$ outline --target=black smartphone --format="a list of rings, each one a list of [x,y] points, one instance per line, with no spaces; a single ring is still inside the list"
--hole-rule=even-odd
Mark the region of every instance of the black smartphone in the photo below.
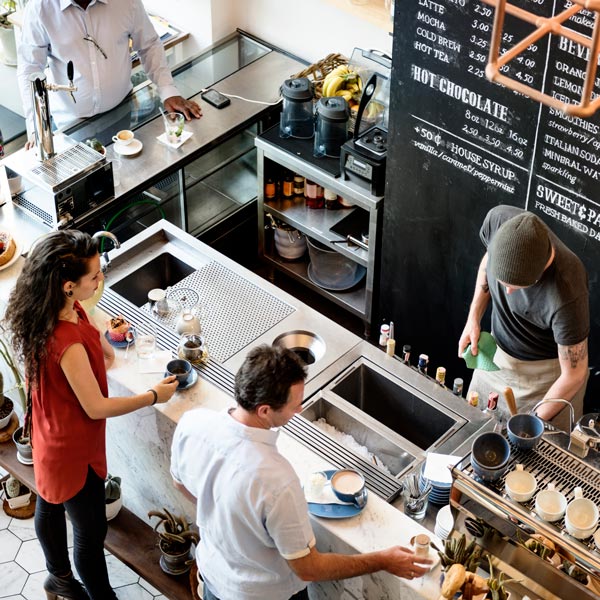
[[[208,103],[219,109],[223,108],[230,104],[230,99],[216,90],[210,89],[200,94],[202,98]]]

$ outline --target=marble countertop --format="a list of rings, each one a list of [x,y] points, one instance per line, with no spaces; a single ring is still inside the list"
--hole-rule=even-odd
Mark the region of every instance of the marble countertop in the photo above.
[[[395,545],[410,546],[410,539],[420,533],[426,533],[435,541],[439,542],[434,535],[418,523],[407,517],[397,508],[371,493],[365,508],[357,517],[335,520],[311,517],[320,549],[326,551],[342,547],[348,552],[369,552]],[[140,419],[159,413],[170,423],[176,424],[185,411],[198,407],[221,410],[233,405],[235,399],[200,377],[197,384],[188,390],[177,392],[168,403],[136,412],[143,414]],[[375,582],[370,577],[368,585],[377,587],[377,598],[439,598],[440,568],[438,564],[426,577],[411,582],[382,572]],[[124,349],[116,349],[115,363],[109,371],[111,394],[136,393],[142,392],[162,377],[162,373],[139,373],[135,348],[131,348],[127,355]],[[301,482],[313,471],[334,468],[330,464],[282,430],[278,442],[279,451],[291,462]],[[23,266],[24,260],[21,256],[12,266],[0,271],[0,297],[6,300]],[[165,446],[170,444],[169,434],[161,434],[159,425],[155,424],[153,436],[158,438],[162,453],[166,454]],[[96,308],[91,316],[101,331],[105,331],[105,324],[108,317],[101,309]],[[10,221],[10,214],[13,209],[10,204],[2,208],[2,222]],[[310,595],[322,598],[334,598],[339,597],[326,591]],[[118,427],[119,422],[125,423],[126,416],[109,421],[109,446],[112,421]],[[364,595],[366,583],[356,584],[356,578],[349,581],[363,590],[357,593]],[[25,236],[37,234],[34,227],[31,232],[24,232]],[[112,462],[109,449],[109,469]]]
[[[439,546],[440,540],[420,524],[407,517],[397,508],[371,493],[365,508],[358,516],[347,519],[326,519],[310,516],[318,525],[316,532],[323,529],[356,552],[369,552],[397,545],[410,546],[411,538],[420,533],[427,533]],[[154,408],[176,423],[185,411],[199,407],[222,410],[235,405],[234,399],[200,377],[197,384],[187,390],[177,392],[169,402]],[[125,350],[116,349],[116,357],[114,365],[109,371],[111,386],[128,389],[134,393],[144,392],[155,381],[162,377],[161,373],[151,374],[139,372],[135,351],[131,348],[125,361]],[[296,471],[301,482],[305,481],[313,471],[335,468],[309,449],[295,440],[282,429],[278,441],[278,449],[289,461]],[[421,579],[412,581],[394,578],[402,590],[402,598],[439,598],[441,568],[438,564],[430,573]],[[107,316],[98,307],[92,317],[100,328],[105,323]],[[432,550],[432,559],[438,556]]]

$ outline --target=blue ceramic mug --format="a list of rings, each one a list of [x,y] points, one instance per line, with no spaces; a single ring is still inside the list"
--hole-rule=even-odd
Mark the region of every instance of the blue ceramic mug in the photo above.
[[[342,469],[335,472],[331,477],[331,488],[338,499],[344,502],[352,503],[359,508],[363,508],[366,503],[366,490],[364,477],[361,473],[353,469]]]
[[[189,379],[191,374],[192,366],[190,362],[186,360],[182,359],[175,359],[168,362],[166,368],[166,370],[168,375],[175,375],[180,386],[181,385],[185,385]]]

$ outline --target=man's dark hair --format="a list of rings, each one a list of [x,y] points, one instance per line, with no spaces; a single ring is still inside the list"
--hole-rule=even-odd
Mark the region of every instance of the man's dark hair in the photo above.
[[[261,345],[251,350],[236,375],[235,382],[235,395],[238,405],[248,411],[252,412],[261,404],[268,405],[275,410],[282,408],[288,400],[289,391],[291,386],[304,381],[307,375],[305,365],[295,352],[281,346],[275,346]]]

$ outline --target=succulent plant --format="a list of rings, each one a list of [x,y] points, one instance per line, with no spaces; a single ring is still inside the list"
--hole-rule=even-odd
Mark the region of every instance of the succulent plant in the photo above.
[[[509,583],[513,582],[517,582],[520,580],[512,579],[504,579],[504,573],[501,573],[497,578],[494,574],[493,565],[491,557],[488,553],[487,557],[489,565],[489,576],[487,581],[489,589],[488,593],[492,600],[507,600],[508,594],[504,586]]]
[[[466,542],[466,536],[464,533],[458,538],[448,538],[445,542],[443,551],[438,550],[442,565],[445,570],[454,564],[460,564],[464,565],[467,571],[476,572],[480,562],[481,556],[481,549],[473,539],[468,545]]]
[[[11,475],[4,483],[5,490],[8,498],[15,498],[27,492],[21,490],[26,487],[20,481]]]
[[[197,532],[190,529],[190,523],[182,516],[176,516],[171,513],[165,507],[162,511],[148,511],[148,518],[157,517],[159,520],[153,529],[158,533],[160,547],[166,554],[179,554],[189,549],[193,543],[197,545],[200,538]]]
[[[121,478],[117,476],[112,476],[109,472],[105,480],[105,502],[109,503],[113,502],[117,500],[121,497]]]

